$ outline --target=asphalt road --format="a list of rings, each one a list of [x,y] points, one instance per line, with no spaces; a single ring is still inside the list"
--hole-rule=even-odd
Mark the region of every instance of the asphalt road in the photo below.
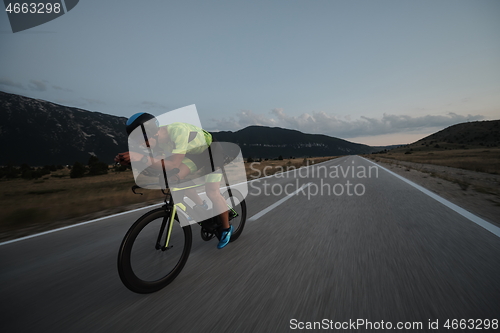
[[[249,218],[288,196],[278,191],[286,185],[288,194],[307,183],[304,190],[282,202],[270,211],[248,222],[242,236],[222,250],[216,250],[216,241],[202,242],[197,225],[193,227],[194,240],[191,255],[183,271],[173,283],[157,293],[146,295],[135,294],[124,287],[119,279],[116,266],[118,248],[126,231],[144,210],[0,246],[0,332],[286,332],[303,322],[329,320],[340,323],[363,319],[376,324],[422,323],[422,331],[428,331],[429,322],[438,322],[439,331],[447,331],[443,326],[447,319],[500,319],[500,238],[399,179],[381,169],[368,178],[368,167],[374,165],[360,157],[349,156],[324,163],[329,178],[310,171],[252,182],[247,200]],[[333,165],[341,165],[339,179],[331,175]],[[351,168],[344,177],[347,166],[357,166],[354,176]],[[312,195],[315,189],[323,189],[323,194]],[[352,184],[348,195],[346,181]],[[360,172],[364,165],[367,179]]]

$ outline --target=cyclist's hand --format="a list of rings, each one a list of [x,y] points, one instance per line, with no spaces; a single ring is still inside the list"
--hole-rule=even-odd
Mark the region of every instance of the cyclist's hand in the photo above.
[[[128,152],[123,152],[125,153],[120,153],[114,158],[115,162],[119,163],[122,165],[129,165],[130,163],[130,153]]]
[[[133,162],[137,162],[142,160],[141,159],[145,156],[144,155],[136,152],[128,152],[128,159],[129,163]]]

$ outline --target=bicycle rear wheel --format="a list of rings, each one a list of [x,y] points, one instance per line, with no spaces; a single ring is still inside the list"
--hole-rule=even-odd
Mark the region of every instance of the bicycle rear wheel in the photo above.
[[[125,286],[132,291],[139,293],[151,293],[162,289],[174,280],[182,270],[189,256],[192,242],[191,226],[181,227],[176,215],[175,221],[170,221],[170,213],[160,207],[140,217],[129,230],[123,240],[120,249],[118,259],[118,269],[120,277]],[[166,239],[170,224],[172,229],[168,247],[165,248]]]
[[[231,225],[233,226],[234,230],[231,236],[230,242],[235,241],[241,234],[243,230],[246,220],[246,203],[242,195],[238,190],[231,190],[232,195],[232,199],[230,198],[228,190],[224,192],[223,196],[228,206],[232,207],[232,200],[234,200],[235,206],[229,211],[230,221]]]

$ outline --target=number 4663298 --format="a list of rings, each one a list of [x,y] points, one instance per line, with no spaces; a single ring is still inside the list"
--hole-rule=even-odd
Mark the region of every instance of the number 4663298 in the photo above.
[[[469,320],[463,319],[460,320],[456,319],[452,320],[448,319],[443,326],[448,329],[467,329],[465,328],[472,329],[495,329],[495,330],[499,328],[499,320],[497,319],[468,319]]]
[[[25,14],[30,13],[44,14],[45,13],[49,14],[53,12],[54,13],[60,13],[61,9],[61,4],[57,3],[51,4],[53,3],[9,3],[5,10],[9,13],[14,13],[16,14],[21,13]]]

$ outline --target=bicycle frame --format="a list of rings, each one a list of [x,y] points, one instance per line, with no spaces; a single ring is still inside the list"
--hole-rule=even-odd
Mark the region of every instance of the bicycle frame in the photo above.
[[[156,249],[160,249],[163,251],[167,250],[170,247],[168,247],[171,235],[173,224],[175,220],[176,208],[175,204],[171,209],[171,213],[170,216],[167,216],[163,218],[162,224],[158,236],[156,245]],[[161,236],[162,236],[165,229],[166,224],[168,224],[167,227],[167,234],[165,239],[165,243],[162,247],[161,242]]]
[[[174,188],[161,191],[166,195],[165,200],[165,205],[161,207],[168,212],[171,213],[164,217],[159,233],[156,245],[156,249],[160,249],[163,251],[169,249],[169,243],[173,226],[178,209],[182,210],[186,215],[191,216],[196,216],[196,214],[192,208],[184,201],[174,204],[171,200],[171,196],[170,191],[181,191],[190,188],[201,186],[199,185],[190,187],[182,188]],[[238,213],[234,210],[235,209],[228,204],[228,211],[232,212],[231,218],[238,216]],[[165,230],[165,226],[167,229],[167,233],[165,239],[164,245],[161,245],[161,238]]]
[[[166,211],[171,213],[164,217],[162,223],[158,236],[156,245],[156,249],[160,249],[163,251],[167,250],[168,248],[174,221],[177,214],[177,207],[178,207],[187,214],[189,215],[188,209],[192,211],[191,214],[195,212],[184,202],[179,203],[175,204],[171,201],[171,196],[169,187],[165,190],[162,189],[163,194],[165,194],[165,204],[161,207]],[[161,238],[164,232],[166,226],[167,228],[167,233],[165,239],[164,245],[161,245]],[[184,190],[187,188],[175,188],[174,191]]]

